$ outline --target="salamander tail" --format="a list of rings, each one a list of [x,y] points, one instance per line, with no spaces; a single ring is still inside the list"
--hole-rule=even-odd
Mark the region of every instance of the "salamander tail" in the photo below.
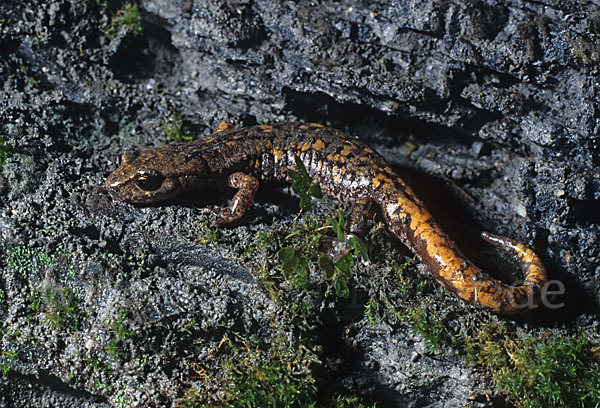
[[[520,263],[524,276],[524,280],[519,286],[507,286],[508,292],[502,310],[496,311],[502,314],[511,315],[525,312],[532,308],[536,308],[541,298],[542,290],[548,279],[546,270],[541,260],[532,249],[512,239],[487,232],[482,232],[480,237],[490,244],[504,250],[511,255]]]

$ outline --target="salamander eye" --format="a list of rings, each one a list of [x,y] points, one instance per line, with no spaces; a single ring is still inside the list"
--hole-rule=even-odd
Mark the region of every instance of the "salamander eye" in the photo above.
[[[137,186],[143,190],[148,191],[153,191],[158,189],[162,184],[164,177],[161,173],[153,169],[142,168],[137,171],[134,179]]]

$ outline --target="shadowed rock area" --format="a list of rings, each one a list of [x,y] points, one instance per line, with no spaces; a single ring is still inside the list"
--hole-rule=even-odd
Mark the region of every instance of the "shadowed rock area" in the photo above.
[[[593,1],[428,1],[337,1],[285,2],[273,0],[35,1],[0,0],[0,407],[231,406],[252,394],[260,406],[262,393],[291,396],[276,406],[316,406],[379,407],[521,407],[515,393],[499,385],[495,372],[470,354],[469,338],[485,327],[506,327],[498,332],[553,337],[579,331],[598,343],[600,296],[600,36],[600,6]],[[207,136],[224,119],[240,126],[286,121],[319,122],[351,133],[375,148],[404,176],[469,257],[494,276],[511,283],[520,278],[516,267],[477,238],[482,229],[529,244],[542,258],[554,283],[545,306],[514,322],[465,305],[439,287],[403,247],[379,229],[369,235],[370,263],[355,261],[348,299],[340,296],[318,268],[315,253],[307,255],[305,283],[286,275],[277,254],[281,247],[311,245],[288,237],[297,229],[326,226],[339,204],[332,200],[317,201],[312,212],[298,217],[298,199],[288,190],[264,186],[244,220],[217,230],[199,207],[225,203],[234,190],[190,194],[164,206],[135,206],[115,201],[106,192],[103,179],[118,166],[122,151]]]

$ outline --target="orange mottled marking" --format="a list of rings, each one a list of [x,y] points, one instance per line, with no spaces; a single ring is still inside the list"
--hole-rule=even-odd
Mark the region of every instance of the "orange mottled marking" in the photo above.
[[[232,123],[229,121],[221,121],[217,126],[215,130],[215,132],[220,132],[233,129],[234,127],[233,123]]]
[[[273,150],[273,155],[276,161],[280,161],[284,154],[284,152],[280,150],[276,149]]]
[[[356,150],[356,146],[348,144],[345,144],[341,152],[339,153],[343,156],[347,156],[354,150]]]
[[[260,125],[259,128],[264,132],[269,133],[273,131],[273,127],[270,125]]]
[[[320,139],[317,139],[314,144],[313,146],[315,150],[319,151],[323,149],[325,146],[324,142]]]
[[[309,142],[307,142],[303,144],[301,148],[301,151],[306,151],[310,149],[311,147],[311,143]]]
[[[388,188],[390,188],[394,185],[392,183],[392,179],[385,175],[386,174],[379,173],[372,179],[372,183],[374,188],[378,188],[381,184],[387,185]]]
[[[338,154],[329,154],[328,153],[327,158],[331,163],[345,163],[346,159]]]

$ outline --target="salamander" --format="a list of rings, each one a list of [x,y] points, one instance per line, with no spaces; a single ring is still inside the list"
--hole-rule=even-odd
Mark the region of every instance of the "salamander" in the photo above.
[[[437,281],[460,298],[470,303],[502,315],[514,315],[535,307],[540,300],[543,287],[547,281],[547,274],[542,262],[532,249],[509,238],[485,232],[480,235],[487,242],[506,251],[518,261],[525,277],[521,285],[511,286],[491,277],[466,258],[448,235],[435,221],[423,203],[382,157],[367,145],[341,131],[318,124],[281,123],[237,129],[222,125],[212,135],[187,143],[176,143],[140,152],[128,152],[123,154],[120,167],[106,178],[106,187],[111,195],[121,201],[144,204],[164,201],[184,192],[208,186],[228,185],[237,190],[229,205],[212,209],[220,226],[241,218],[249,208],[261,181],[286,180],[288,170],[296,170],[295,155],[301,159],[314,183],[319,184],[323,192],[343,202],[352,202],[351,218],[353,230],[364,233],[367,218],[378,208],[389,231],[415,254]]]

